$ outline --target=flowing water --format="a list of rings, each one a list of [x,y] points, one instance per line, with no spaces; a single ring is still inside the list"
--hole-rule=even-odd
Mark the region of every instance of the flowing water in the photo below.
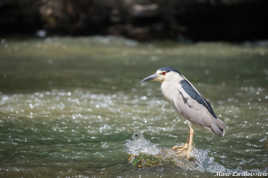
[[[54,37],[43,39],[0,39],[0,177],[10,178],[18,177],[141,177],[214,177],[218,172],[225,173],[268,173],[268,43],[247,43],[243,44],[213,43],[184,44],[167,42],[159,42],[142,44],[129,40],[111,37],[72,38],[64,37]],[[183,120],[161,95],[159,83],[152,83],[141,84],[139,80],[154,72],[158,67],[172,66],[184,74],[211,102],[217,115],[226,123],[226,133],[223,138],[216,136],[201,128],[196,129],[194,140],[195,148],[193,154],[199,162],[198,168],[194,170],[179,168],[169,164],[148,168],[137,168],[128,163],[128,154],[140,153],[157,154],[161,148],[169,148],[176,144],[182,144],[187,139],[188,129]]]

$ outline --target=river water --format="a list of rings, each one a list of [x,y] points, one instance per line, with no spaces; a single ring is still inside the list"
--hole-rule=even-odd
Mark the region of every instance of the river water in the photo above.
[[[268,173],[268,43],[249,43],[239,44],[217,43],[203,43],[187,44],[168,42],[158,42],[141,44],[135,41],[112,37],[71,38],[65,37],[54,37],[43,39],[0,39],[0,177],[12,178],[17,177],[146,177],[213,177],[220,173],[246,173],[263,174]],[[212,104],[216,113],[226,124],[226,133],[223,138],[216,136],[201,128],[197,128],[195,132],[193,154],[199,162],[199,167],[195,170],[179,168],[169,164],[148,168],[138,168],[128,163],[128,155],[143,152],[150,154],[156,154],[162,148],[169,148],[175,145],[184,143],[187,137],[188,129],[183,120],[162,96],[159,83],[152,83],[141,84],[140,80],[162,66],[171,66],[177,69],[187,77]]]

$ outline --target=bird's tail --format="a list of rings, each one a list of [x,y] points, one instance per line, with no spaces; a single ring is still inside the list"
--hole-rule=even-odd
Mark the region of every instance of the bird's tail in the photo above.
[[[219,119],[214,119],[214,123],[213,121],[210,128],[212,132],[219,136],[224,136],[225,131],[224,130],[225,125],[223,121]]]

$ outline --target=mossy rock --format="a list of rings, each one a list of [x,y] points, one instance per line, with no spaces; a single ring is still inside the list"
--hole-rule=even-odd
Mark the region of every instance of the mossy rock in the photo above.
[[[180,168],[193,170],[197,168],[197,163],[195,159],[193,158],[192,158],[188,160],[183,153],[180,155],[176,154],[172,149],[162,148],[159,154],[153,155],[142,153],[141,153],[137,155],[130,154],[128,159],[129,163],[138,168],[142,168],[159,166],[168,165],[173,165]]]

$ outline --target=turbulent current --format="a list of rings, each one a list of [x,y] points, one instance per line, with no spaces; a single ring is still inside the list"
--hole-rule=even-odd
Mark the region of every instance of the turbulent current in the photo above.
[[[237,45],[218,43],[200,43],[196,44],[164,43],[141,44],[134,41],[111,37],[75,38],[59,38],[55,37],[44,39],[1,39],[0,48],[0,177],[137,177],[212,177],[218,175],[266,175],[268,171],[268,46],[251,43]],[[226,123],[226,133],[224,137],[219,137],[201,128],[196,128],[195,133],[193,154],[199,165],[196,169],[182,169],[169,164],[148,168],[137,168],[128,163],[128,155],[143,153],[154,155],[159,153],[162,148],[170,148],[177,144],[182,144],[187,140],[188,128],[182,117],[177,114],[169,103],[162,97],[158,83],[141,84],[140,80],[152,73],[158,68],[165,66],[172,66],[184,74],[212,104],[217,116]]]

